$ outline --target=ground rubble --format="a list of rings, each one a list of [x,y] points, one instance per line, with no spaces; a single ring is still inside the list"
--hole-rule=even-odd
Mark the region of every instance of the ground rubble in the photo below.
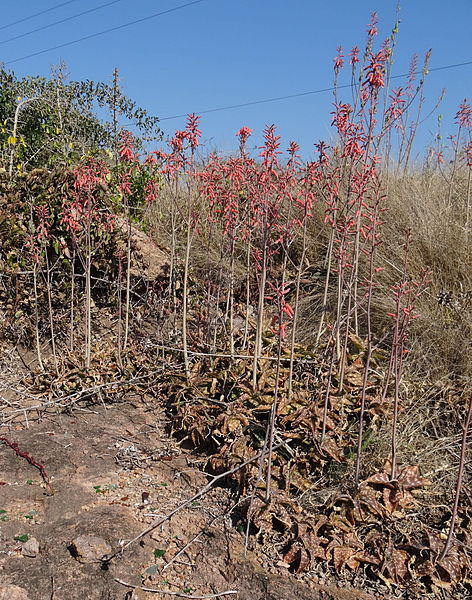
[[[132,599],[190,597],[233,597],[242,600],[368,600],[387,597],[358,590],[314,583],[306,573],[303,579],[289,573],[279,556],[261,558],[244,551],[244,535],[233,528],[226,514],[234,502],[226,488],[218,487],[133,544],[107,564],[100,561],[101,554],[120,549],[120,544],[137,536],[152,522],[164,516],[205,485],[209,479],[201,469],[201,459],[178,445],[166,432],[165,416],[160,406],[136,402],[123,402],[115,405],[76,409],[71,414],[57,414],[0,432],[44,466],[51,481],[52,491],[46,486],[38,469],[5,445],[0,447],[0,599],[19,600]]]

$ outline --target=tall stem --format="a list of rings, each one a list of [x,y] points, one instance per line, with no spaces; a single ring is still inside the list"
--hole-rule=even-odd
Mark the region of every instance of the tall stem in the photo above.
[[[438,560],[441,561],[446,557],[451,545],[454,533],[455,523],[457,516],[462,485],[465,466],[467,443],[467,438],[468,432],[472,418],[472,395],[470,396],[468,410],[463,428],[463,432],[461,446],[461,451],[456,485],[454,505],[452,510],[450,526],[448,536],[442,552]]]
[[[35,336],[37,357],[39,366],[41,370],[44,370],[42,359],[39,328],[39,311],[38,300],[37,277],[37,266],[38,265],[34,264],[33,269],[33,284],[35,303]]]
[[[288,396],[290,400],[293,395],[293,372],[294,364],[295,346],[297,330],[300,294],[301,278],[303,270],[306,253],[307,216],[307,210],[305,206],[305,211],[303,224],[302,251],[299,262],[297,272],[295,292],[295,300],[293,310],[293,320],[291,338],[290,351],[289,375],[288,380]]]
[[[125,324],[124,331],[123,350],[125,350],[127,346],[129,334],[130,299],[131,277],[131,221],[128,196],[126,194],[125,199],[125,204],[127,224],[127,243],[126,266],[126,286],[125,309]]]
[[[244,330],[244,334],[242,346],[242,349],[245,349],[247,344],[248,339],[249,327],[249,317],[250,295],[250,270],[251,248],[251,239],[250,236],[247,244],[246,259],[246,309]]]
[[[90,218],[86,228],[86,253],[85,276],[85,365],[87,369],[90,367],[91,357],[91,342],[92,344],[91,335],[91,243]]]
[[[471,215],[471,194],[472,172],[472,165],[468,170],[467,186],[466,197],[466,221],[465,225],[466,233],[466,240],[469,240],[470,221]]]
[[[232,237],[231,244],[230,269],[229,289],[228,294],[228,298],[229,326],[230,340],[229,338],[230,346],[230,353],[232,357],[235,351],[234,346],[234,245],[235,247],[234,237]]]
[[[188,279],[190,255],[191,239],[191,210],[190,197],[188,201],[187,230],[185,259],[184,263],[183,286],[183,296],[182,319],[183,352],[186,377],[189,379],[190,375],[190,371],[188,349],[188,332],[187,327],[188,305]]]
[[[70,321],[69,344],[70,350],[73,351],[74,349],[74,337],[75,315],[74,307],[75,293],[75,263],[76,253],[75,244],[73,241],[73,248],[71,260],[71,288],[70,311]]]
[[[121,254],[118,258],[118,267],[117,290],[118,316],[117,321],[117,358],[118,364],[121,369],[122,366],[122,300],[121,295],[122,291],[121,287],[122,271],[122,258]]]
[[[9,175],[11,179],[13,172],[14,159],[16,155],[17,139],[18,123],[20,110],[24,107],[27,103],[35,101],[39,99],[39,97],[35,97],[23,100],[18,103],[15,110],[13,127],[12,132],[13,143],[11,145],[10,157],[9,166]]]
[[[264,316],[265,297],[265,293],[267,273],[267,236],[264,232],[263,251],[259,289],[258,308],[257,313],[256,334],[254,348],[253,373],[252,384],[254,391],[257,386],[257,374],[259,359],[262,347],[262,336]]]
[[[46,282],[48,303],[49,323],[50,327],[51,345],[53,356],[54,363],[56,372],[58,373],[58,367],[56,350],[55,337],[54,325],[53,310],[52,302],[51,277],[51,272],[47,250],[45,248],[46,274]]]
[[[325,315],[327,308],[327,303],[330,280],[332,265],[332,257],[334,245],[335,233],[334,224],[332,229],[329,243],[328,248],[326,260],[326,272],[324,289],[322,303],[322,308],[318,330],[316,340],[316,345],[318,345],[320,340],[323,333],[323,330]]]

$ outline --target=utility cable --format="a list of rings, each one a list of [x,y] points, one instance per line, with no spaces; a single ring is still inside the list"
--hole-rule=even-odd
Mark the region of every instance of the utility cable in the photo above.
[[[18,20],[10,23],[6,25],[2,25],[0,28],[2,30],[24,22],[31,19],[44,14],[52,11],[61,7],[72,3],[77,0],[69,0],[39,12],[33,14]]]
[[[49,28],[66,22],[87,14],[94,12],[100,9],[104,8],[122,1],[123,0],[114,0],[70,16],[46,25],[37,28],[21,34],[12,37],[5,40],[0,41],[0,45],[16,40],[23,38],[35,33]]]
[[[340,89],[350,88],[352,84],[350,83],[297,93],[275,97],[250,101],[243,103],[230,105],[199,111],[191,111],[199,115],[229,110],[262,104],[290,99],[333,91]],[[428,69],[428,72],[438,71],[472,65],[472,60],[466,62],[447,65]],[[159,121],[169,120],[186,117],[188,113],[159,118]],[[409,73],[395,75],[390,77],[390,79],[397,79],[406,77],[413,74]],[[416,71],[413,75],[420,75],[424,71]]]
[[[67,42],[36,52],[8,61],[4,62],[4,65],[8,65],[52,51],[59,49],[87,40],[132,26],[179,10],[206,1],[204,0],[194,0],[167,10],[152,14],[145,17],[122,24],[102,31],[87,35],[77,39]]]

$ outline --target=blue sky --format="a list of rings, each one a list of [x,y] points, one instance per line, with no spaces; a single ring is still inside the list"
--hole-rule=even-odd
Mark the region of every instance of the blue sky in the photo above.
[[[395,20],[396,0],[340,0],[336,2],[307,0],[206,0],[112,33],[12,63],[15,59],[112,27],[185,4],[188,0],[123,0],[81,17],[12,41],[5,40],[102,4],[108,0],[74,0],[57,9],[7,28],[10,23],[60,4],[60,0],[3,2],[0,29],[0,59],[19,76],[30,74],[49,75],[52,66],[63,60],[67,64],[71,78],[110,81],[113,68],[118,67],[124,92],[151,113],[163,118],[162,127],[166,134],[184,126],[185,118],[165,119],[172,116],[330,87],[333,77],[333,60],[338,44],[348,50],[355,45],[363,46],[370,14],[375,9],[379,15],[380,40],[389,34]],[[300,143],[304,156],[309,157],[315,142],[333,135],[330,125],[332,94],[328,92],[202,115],[201,122],[206,149],[228,152],[236,147],[235,132],[245,124],[255,131],[254,144],[261,140],[258,135],[266,124],[276,123],[285,145],[292,139]],[[400,13],[401,22],[395,52],[394,73],[407,72],[412,53],[418,53],[420,59],[432,47],[431,67],[438,67],[472,60],[470,25],[472,21],[472,0],[403,0]],[[464,67],[432,72],[427,79],[425,114],[435,103],[442,88],[446,88],[446,96],[438,112],[444,115],[444,129],[452,128],[453,116],[463,98],[472,96],[472,64]],[[427,143],[434,137],[436,117],[424,123],[421,141]]]

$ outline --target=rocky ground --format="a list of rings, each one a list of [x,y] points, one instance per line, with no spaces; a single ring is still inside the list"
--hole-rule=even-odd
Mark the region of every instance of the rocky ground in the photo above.
[[[120,545],[137,536],[152,523],[165,516],[206,485],[209,477],[202,472],[202,459],[180,446],[166,433],[168,424],[161,406],[128,398],[125,402],[113,405],[76,409],[70,413],[45,416],[42,420],[4,428],[0,435],[6,437],[44,466],[51,481],[52,491],[43,481],[39,470],[5,443],[0,448],[0,600],[147,599],[232,597],[241,600],[364,600],[394,597],[386,590],[376,593],[321,583],[308,573],[301,578],[290,573],[278,554],[244,552],[244,534],[233,527],[230,516],[236,502],[226,487],[217,487],[132,544],[107,564],[101,561],[102,556],[120,550]]]

